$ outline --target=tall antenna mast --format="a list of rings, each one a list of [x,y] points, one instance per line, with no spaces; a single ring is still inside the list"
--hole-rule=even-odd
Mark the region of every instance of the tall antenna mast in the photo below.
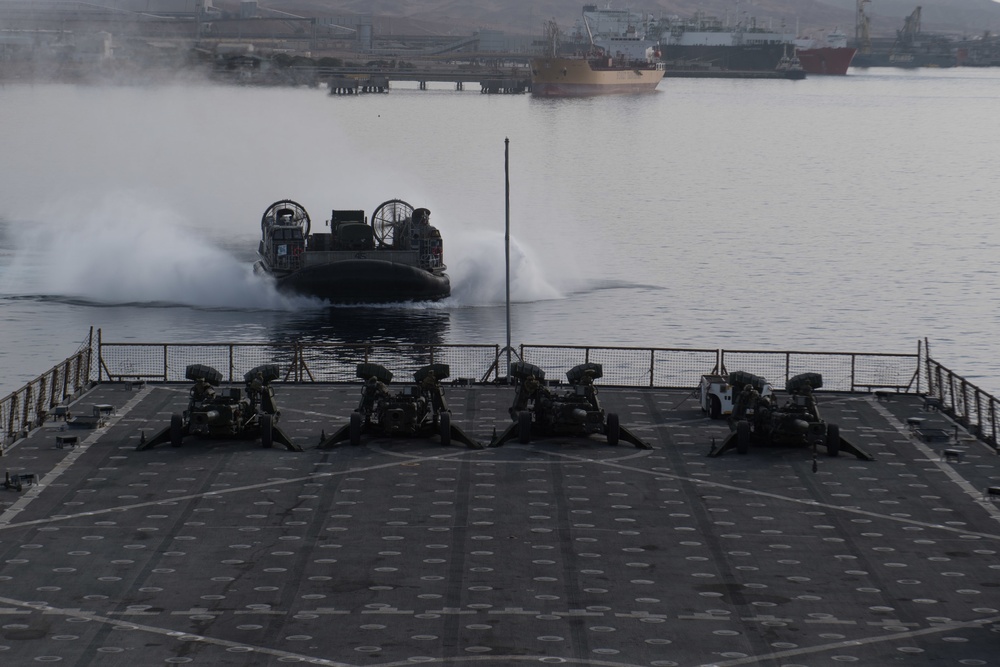
[[[509,174],[509,138],[505,138],[505,253],[505,264],[506,304],[506,345],[507,365],[505,371],[505,375],[509,374],[511,362],[511,328],[510,305],[510,197]]]

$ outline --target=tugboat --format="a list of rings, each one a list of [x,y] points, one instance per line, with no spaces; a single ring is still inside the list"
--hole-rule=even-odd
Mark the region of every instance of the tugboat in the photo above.
[[[450,296],[450,283],[443,260],[443,244],[439,230],[429,223],[429,209],[414,207],[402,200],[394,199],[384,202],[375,209],[369,222],[363,210],[333,210],[327,224],[329,231],[312,234],[309,214],[303,206],[290,199],[284,199],[270,205],[261,218],[262,237],[258,250],[260,258],[254,265],[254,273],[273,276],[280,291],[321,298],[332,303],[383,303],[438,300]]]
[[[806,73],[796,55],[789,57],[786,49],[784,53],[776,67],[776,71],[785,78],[791,80],[801,80],[806,78]]]

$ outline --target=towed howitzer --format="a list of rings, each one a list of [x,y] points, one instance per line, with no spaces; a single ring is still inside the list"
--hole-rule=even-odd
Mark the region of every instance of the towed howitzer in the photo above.
[[[872,456],[841,436],[838,425],[824,421],[820,415],[813,390],[822,387],[822,376],[818,373],[802,373],[787,380],[785,389],[789,396],[788,401],[780,407],[773,395],[762,396],[753,383],[745,384],[735,401],[730,422],[731,432],[718,449],[713,448],[708,456],[715,457],[735,448],[739,454],[746,454],[752,444],[765,444],[799,446],[825,447],[829,456],[837,457],[841,451],[852,453],[860,460],[875,460]]]
[[[516,389],[514,402],[509,412],[513,422],[491,443],[490,447],[499,447],[516,437],[522,445],[529,443],[533,434],[543,436],[561,435],[588,436],[595,433],[605,435],[609,445],[616,446],[622,439],[640,449],[653,448],[620,424],[617,413],[606,413],[600,404],[594,380],[602,377],[602,364],[589,362],[575,366],[566,373],[571,388],[561,395],[544,386],[544,372],[540,367],[521,361],[510,364],[510,376],[514,378]]]
[[[169,425],[147,440],[142,439],[136,449],[140,451],[168,442],[175,447],[181,447],[186,436],[239,439],[259,437],[263,448],[270,448],[277,442],[291,451],[302,451],[301,447],[295,445],[277,425],[280,414],[275,402],[271,382],[280,376],[278,367],[272,363],[258,366],[245,374],[245,397],[239,388],[232,388],[219,395],[215,390],[222,382],[222,373],[211,367],[199,364],[187,366],[185,378],[196,382],[189,392],[188,408],[181,414],[173,414]]]
[[[346,441],[355,446],[360,445],[362,435],[372,433],[388,436],[419,437],[439,435],[442,446],[450,445],[453,439],[472,449],[481,449],[481,445],[470,438],[452,421],[440,382],[449,376],[451,370],[447,364],[432,364],[422,367],[414,373],[414,384],[396,393],[387,388],[393,377],[392,371],[377,363],[362,363],[357,366],[356,377],[364,380],[359,405],[351,414],[349,422],[320,443],[319,449],[329,449]]]

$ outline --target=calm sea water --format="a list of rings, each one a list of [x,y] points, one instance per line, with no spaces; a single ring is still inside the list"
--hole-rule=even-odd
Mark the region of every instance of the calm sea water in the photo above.
[[[655,94],[566,100],[487,95],[442,84],[425,91],[397,85],[389,94],[334,98],[317,89],[240,88],[193,84],[142,86],[4,85],[0,89],[4,149],[0,155],[0,393],[11,391],[74,351],[92,326],[102,328],[105,341],[173,342],[297,340],[504,343],[504,139],[510,138],[513,343],[895,352],[912,353],[926,336],[935,357],[994,393],[1000,393],[999,192],[994,181],[1000,134],[1000,70],[903,70],[871,69],[840,78],[812,77],[804,81],[664,80]],[[320,225],[332,208],[373,208],[391,197],[429,208],[443,235],[454,295],[444,303],[378,308],[334,308],[277,294],[250,274],[262,212],[272,201],[288,197],[301,202]]]

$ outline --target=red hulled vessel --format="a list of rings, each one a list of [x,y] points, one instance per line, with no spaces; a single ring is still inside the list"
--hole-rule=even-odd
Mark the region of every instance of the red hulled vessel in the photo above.
[[[845,75],[858,49],[847,46],[847,36],[837,29],[827,34],[824,39],[802,38],[794,40],[797,55],[803,68],[807,74]]]

